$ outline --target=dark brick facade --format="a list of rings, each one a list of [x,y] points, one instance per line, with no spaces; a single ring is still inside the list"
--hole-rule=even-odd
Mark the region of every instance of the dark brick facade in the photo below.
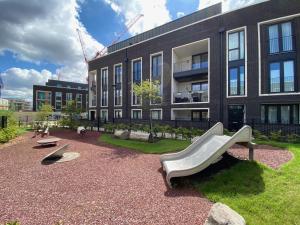
[[[156,108],[163,108],[163,119],[171,120],[171,109],[180,108],[209,108],[210,114],[210,118],[215,121],[223,121],[226,125],[228,121],[228,106],[234,104],[245,105],[246,113],[246,118],[260,118],[260,105],[272,103],[280,104],[285,103],[300,103],[300,97],[297,93],[289,95],[263,96],[259,96],[259,47],[261,44],[261,66],[262,94],[264,93],[268,71],[266,71],[266,61],[268,60],[264,51],[267,42],[266,35],[265,25],[260,26],[261,33],[260,37],[261,43],[258,42],[258,23],[292,15],[296,16],[289,20],[293,22],[296,50],[293,54],[296,64],[296,81],[297,83],[295,92],[299,92],[300,82],[298,70],[300,72],[300,41],[300,0],[272,0],[230,12],[214,16],[200,22],[157,37],[152,39],[109,54],[101,58],[93,60],[89,62],[89,71],[97,70],[97,115],[100,115],[100,84],[101,86],[100,74],[101,68],[108,67],[109,103],[109,119],[113,118],[113,110],[119,108],[123,109],[123,117],[130,117],[132,108],[138,108],[131,106],[131,60],[142,57],[142,70],[143,80],[149,79],[150,67],[150,55],[157,52],[163,52],[163,103],[161,107]],[[210,58],[210,99],[209,103],[193,104],[183,104],[177,105],[171,103],[172,55],[172,48],[209,38],[210,42],[209,50]],[[247,88],[248,92],[246,97],[226,98],[226,92],[227,87],[226,78],[226,31],[232,30],[241,27],[246,27],[247,31]],[[114,108],[113,99],[113,88],[110,88],[113,83],[113,64],[123,63],[123,106]],[[149,112],[143,110],[143,118],[148,118]]]
[[[82,110],[83,112],[87,110],[86,108],[87,104],[86,105],[87,100],[88,90],[88,86],[87,84],[71,82],[55,80],[48,80],[45,85],[33,85],[33,111],[37,111],[37,91],[51,91],[51,104],[54,109],[55,109],[55,92],[61,92],[62,94],[62,106],[66,106],[66,93],[72,93],[72,100],[74,100],[75,102],[76,94],[82,94]],[[54,110],[57,111],[62,111],[60,110]]]

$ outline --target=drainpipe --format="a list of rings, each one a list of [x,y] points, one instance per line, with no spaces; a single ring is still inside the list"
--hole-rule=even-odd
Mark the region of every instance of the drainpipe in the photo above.
[[[224,98],[223,94],[224,86],[223,62],[224,59],[223,54],[224,54],[223,51],[224,46],[223,41],[223,35],[225,31],[225,29],[226,28],[222,27],[219,29],[220,43],[220,53],[219,51],[220,59],[220,86],[219,84],[220,90],[220,100],[219,98],[220,103],[220,107],[219,111],[220,117],[220,122],[224,123],[224,115],[223,117],[224,111],[223,102]]]

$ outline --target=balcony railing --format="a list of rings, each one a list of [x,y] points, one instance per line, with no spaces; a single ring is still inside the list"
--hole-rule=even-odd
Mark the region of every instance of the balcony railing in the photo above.
[[[178,61],[175,63],[174,64],[174,73],[182,72],[187,71],[201,69],[207,69],[208,67],[208,62],[206,61],[201,62],[197,63],[192,63],[192,60],[181,60],[183,61]]]
[[[174,95],[174,103],[195,103],[204,102],[208,102],[208,91],[198,91],[194,92],[175,92]]]

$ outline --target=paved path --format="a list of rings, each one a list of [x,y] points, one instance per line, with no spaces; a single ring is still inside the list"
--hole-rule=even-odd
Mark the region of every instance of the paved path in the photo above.
[[[31,138],[32,133],[27,133],[25,138],[19,143],[0,149],[0,224],[8,220],[18,219],[22,225],[51,225],[60,221],[65,225],[83,225],[128,224],[132,225],[139,224],[147,225],[152,224],[180,224],[202,225],[212,204],[193,189],[168,189],[161,171],[158,155],[146,155],[122,149],[114,149],[98,145],[96,139],[100,133],[89,133],[82,137],[75,132],[56,131],[53,136],[64,139],[58,145],[69,144],[70,151],[80,152],[80,158],[69,162],[49,165],[42,165],[39,160],[58,147],[42,148],[36,144],[37,138]]]

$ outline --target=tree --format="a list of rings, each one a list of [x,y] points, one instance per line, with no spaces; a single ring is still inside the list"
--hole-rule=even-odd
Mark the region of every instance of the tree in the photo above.
[[[47,104],[43,104],[41,108],[37,114],[37,119],[41,121],[43,121],[47,120],[50,115],[52,115],[53,109],[51,105]]]
[[[63,118],[62,122],[64,126],[69,126],[67,127],[73,128],[77,126],[76,120],[81,112],[81,110],[77,108],[75,101],[67,101],[66,106],[64,106],[62,112],[67,116]]]
[[[133,87],[133,91],[136,96],[141,98],[143,108],[144,108],[150,112],[149,118],[150,132],[149,141],[152,142],[153,140],[153,128],[151,110],[151,103],[156,103],[161,101],[160,90],[160,83],[157,81],[144,80],[143,82],[134,84]]]

